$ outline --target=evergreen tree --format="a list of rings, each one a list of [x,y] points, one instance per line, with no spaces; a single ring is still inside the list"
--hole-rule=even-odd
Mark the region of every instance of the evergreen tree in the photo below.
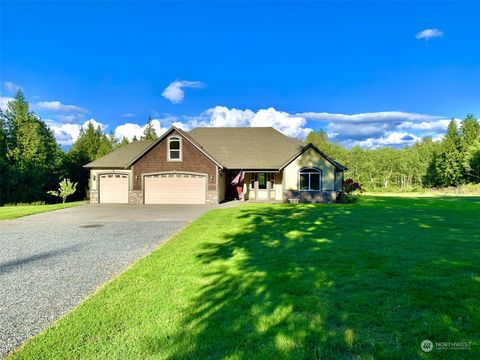
[[[154,128],[152,124],[152,121],[150,117],[146,125],[145,129],[141,138],[139,139],[142,140],[148,140],[153,141],[157,139],[158,137]]]
[[[436,184],[440,186],[456,186],[460,184],[462,180],[462,167],[461,144],[458,128],[456,121],[452,119],[449,123],[445,137],[441,144],[440,152],[436,158],[436,167],[435,172],[437,180]]]
[[[121,147],[126,145],[130,143],[129,142],[127,138],[125,137],[123,137],[118,144],[117,147]]]
[[[4,139],[2,147],[5,154],[3,158],[5,173],[1,184],[2,202],[30,202],[46,199],[45,193],[57,182],[62,160],[62,153],[56,141],[53,133],[37,115],[29,110],[29,106],[22,91],[18,90],[13,101],[8,102],[6,111],[0,113],[2,131]]]
[[[464,178],[468,182],[480,182],[480,169],[475,160],[477,154],[480,149],[480,124],[472,114],[468,114],[462,122],[460,135],[462,160],[461,164]]]
[[[6,178],[8,162],[7,161],[7,131],[5,122],[2,115],[0,117],[0,205],[3,204],[6,194],[6,184],[7,179]],[[1,109],[0,112],[1,114]]]

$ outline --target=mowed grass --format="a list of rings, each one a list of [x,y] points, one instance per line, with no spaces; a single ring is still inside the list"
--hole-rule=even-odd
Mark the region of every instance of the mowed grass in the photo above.
[[[0,207],[0,220],[9,220],[29,215],[40,213],[72,207],[84,204],[86,203],[83,201],[77,201],[79,202],[74,202],[62,204],[42,205],[26,205],[4,206]]]
[[[359,203],[344,205],[246,205],[235,208],[213,210],[194,222],[165,244],[115,279],[46,331],[26,344],[12,359],[368,359],[477,359],[479,355],[480,303],[480,198],[399,198],[363,197]],[[436,342],[472,341],[470,350],[434,350],[429,353],[421,352],[420,343],[426,339]]]

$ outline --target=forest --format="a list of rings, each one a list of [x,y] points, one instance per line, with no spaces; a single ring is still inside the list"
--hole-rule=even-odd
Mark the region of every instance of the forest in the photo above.
[[[42,119],[31,110],[22,91],[18,90],[14,99],[8,103],[6,109],[0,112],[0,205],[39,202],[54,203],[60,200],[46,192],[58,189],[59,180],[69,179],[78,184],[76,193],[69,200],[82,200],[88,198],[88,186],[89,172],[84,165],[128,143],[127,139],[116,139],[113,133],[107,134],[99,127],[95,128],[91,123],[80,131],[80,135],[68,151],[64,152],[56,141],[54,133]],[[308,136],[305,142],[311,142],[327,155],[349,168],[345,176],[361,183],[364,189],[371,191],[412,191],[417,189],[453,187],[480,183],[480,122],[470,113],[461,122],[460,127],[454,119],[450,123],[445,135],[441,141],[435,141],[427,137],[411,146],[399,149],[388,147],[373,149],[366,149],[359,147],[348,149],[330,141],[325,131],[313,131]],[[149,119],[143,135],[139,140],[158,138]]]

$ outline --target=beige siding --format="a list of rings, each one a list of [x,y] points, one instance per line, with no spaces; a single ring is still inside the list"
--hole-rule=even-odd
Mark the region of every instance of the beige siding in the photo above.
[[[283,179],[283,175],[281,172],[275,174],[275,200],[279,200],[279,201],[283,200],[283,192],[282,187],[283,189],[282,183]]]
[[[342,186],[342,172],[338,172],[336,173],[335,184],[335,189],[336,191],[340,191]]]
[[[310,148],[287,166],[284,170],[284,190],[298,190],[298,180],[299,170],[304,167],[316,167],[322,170],[322,190],[334,190],[335,184],[334,185],[335,173],[335,167],[323,157],[314,150]]]

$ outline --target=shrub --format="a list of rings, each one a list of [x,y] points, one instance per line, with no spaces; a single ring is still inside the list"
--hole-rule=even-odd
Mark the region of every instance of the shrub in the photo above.
[[[54,196],[62,198],[62,203],[65,203],[67,197],[74,194],[76,190],[77,183],[72,183],[69,179],[65,179],[59,183],[59,187],[58,191],[48,191],[47,193]]]
[[[357,201],[358,197],[357,194],[363,192],[363,189],[361,184],[357,182],[356,182],[351,178],[344,180],[342,184],[342,192],[340,198],[342,202],[351,203]]]

